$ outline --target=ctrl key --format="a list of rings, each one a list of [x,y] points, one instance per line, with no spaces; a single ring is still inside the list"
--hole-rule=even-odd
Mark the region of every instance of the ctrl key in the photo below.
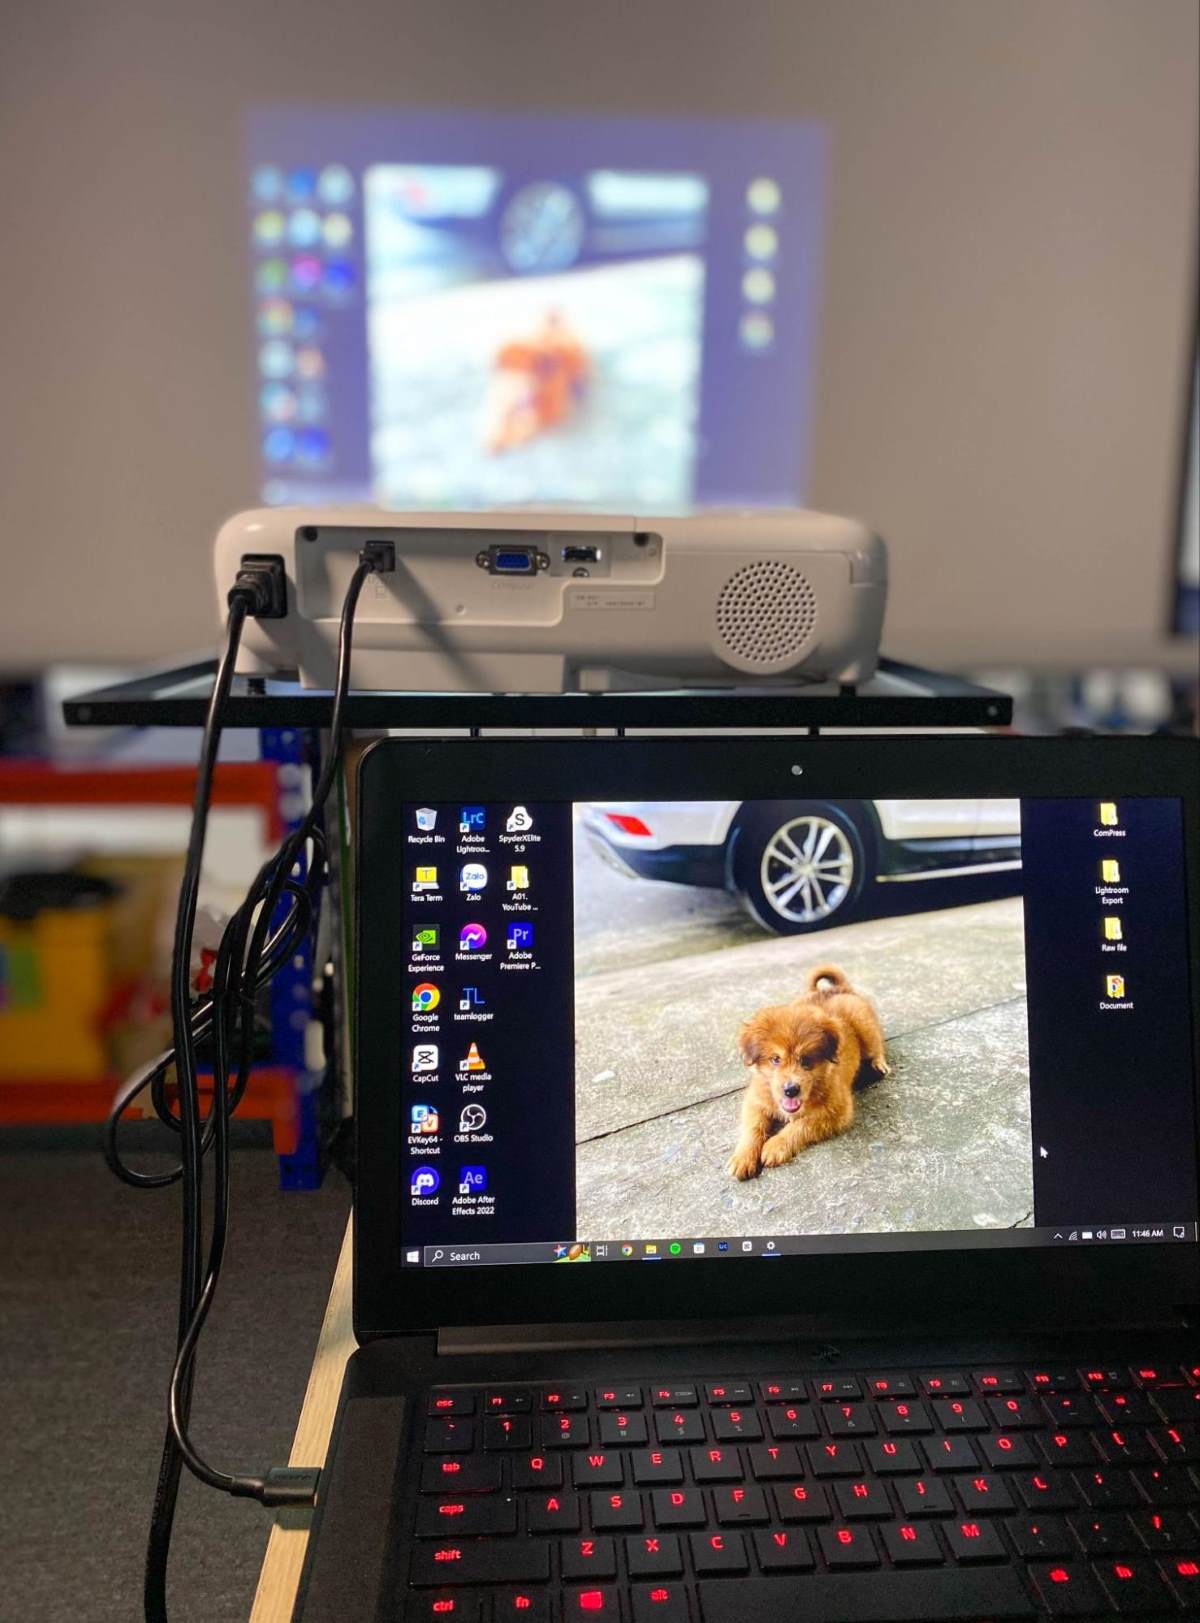
[[[478,1596],[464,1593],[419,1595],[411,1600],[405,1616],[424,1623],[428,1619],[432,1623],[481,1623],[480,1600]]]

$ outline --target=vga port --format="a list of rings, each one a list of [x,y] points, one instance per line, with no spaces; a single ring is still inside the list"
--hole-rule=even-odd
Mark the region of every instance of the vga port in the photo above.
[[[476,557],[477,565],[494,575],[533,575],[549,567],[549,557],[535,546],[504,544],[492,544],[485,550],[481,550]]]

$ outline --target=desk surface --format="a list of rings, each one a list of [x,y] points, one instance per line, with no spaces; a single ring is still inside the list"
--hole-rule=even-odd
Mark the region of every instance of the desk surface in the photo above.
[[[356,1348],[352,1326],[352,1216],[347,1226],[288,1463],[306,1466],[324,1466],[347,1359]],[[285,1525],[285,1517],[277,1512],[270,1534],[251,1613],[251,1623],[290,1623],[308,1542],[308,1528]]]

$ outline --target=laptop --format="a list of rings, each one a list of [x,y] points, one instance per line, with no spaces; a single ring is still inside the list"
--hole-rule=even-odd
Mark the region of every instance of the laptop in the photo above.
[[[1200,784],[1194,743],[1149,738],[693,737],[380,740],[359,765],[354,856],[357,1124],[354,1319],[359,1348],[348,1364],[296,1616],[409,1623],[764,1623],[1200,1615],[1200,1253],[1197,1223],[1197,970],[1200,965]]]

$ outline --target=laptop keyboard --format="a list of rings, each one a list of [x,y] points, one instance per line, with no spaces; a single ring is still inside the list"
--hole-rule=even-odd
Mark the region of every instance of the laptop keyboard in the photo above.
[[[865,1623],[983,1618],[1200,1615],[1200,1364],[1183,1366],[938,1369],[697,1380],[668,1385],[445,1387],[429,1392],[421,1439],[420,1480],[403,1617],[469,1623],[567,1623],[614,1620],[624,1623]]]

